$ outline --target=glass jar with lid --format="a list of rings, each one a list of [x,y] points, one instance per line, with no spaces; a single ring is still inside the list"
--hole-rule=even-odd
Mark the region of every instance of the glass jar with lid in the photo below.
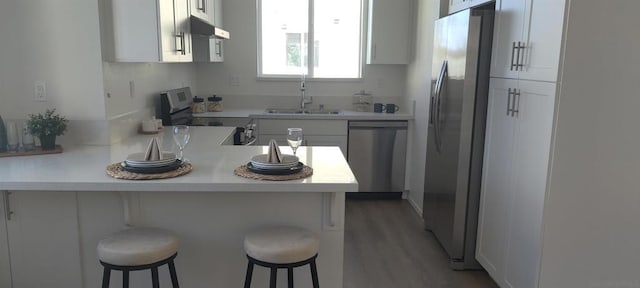
[[[213,97],[208,97],[208,100],[207,111],[212,112],[218,112],[223,111],[222,97],[219,97],[215,95],[211,96]]]
[[[192,113],[197,114],[206,112],[206,108],[204,100],[204,98],[200,98],[196,96],[196,97],[193,98],[192,109]]]

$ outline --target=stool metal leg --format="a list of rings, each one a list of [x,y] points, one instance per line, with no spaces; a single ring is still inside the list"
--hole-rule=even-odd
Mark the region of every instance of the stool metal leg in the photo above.
[[[270,288],[276,288],[277,282],[277,268],[271,268],[270,279]]]
[[[104,267],[103,273],[102,288],[109,288],[110,280],[111,269],[110,268]]]
[[[178,280],[174,262],[172,259],[168,264],[170,274],[173,288],[179,288]]]
[[[152,287],[155,288],[159,288],[158,270],[157,267],[153,267],[152,269],[151,267],[152,281]]]
[[[125,270],[123,272],[123,278],[122,276],[123,283],[122,287],[125,288],[129,288],[129,271]]]
[[[319,288],[319,284],[317,270],[315,259],[313,259],[310,264],[311,273],[313,285],[313,288]]]
[[[294,286],[293,272],[293,268],[289,267],[291,268],[287,268],[288,274],[288,288],[293,288]]]
[[[252,276],[254,265],[251,261],[249,261],[247,267],[247,269],[245,279],[244,288],[250,288],[252,279]]]

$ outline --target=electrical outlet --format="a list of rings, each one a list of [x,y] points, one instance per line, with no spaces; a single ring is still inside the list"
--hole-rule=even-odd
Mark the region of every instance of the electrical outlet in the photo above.
[[[47,101],[46,88],[46,83],[43,81],[35,81],[34,88],[34,100],[42,102]]]
[[[230,84],[231,86],[236,87],[240,86],[240,80],[239,76],[232,76],[229,78]]]

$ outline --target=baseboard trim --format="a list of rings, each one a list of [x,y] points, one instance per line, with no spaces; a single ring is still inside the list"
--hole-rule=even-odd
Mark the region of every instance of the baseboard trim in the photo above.
[[[407,197],[408,202],[409,202],[416,212],[417,213],[418,213],[420,217],[423,217],[423,212],[422,208],[417,205],[411,196]]]
[[[351,199],[395,199],[400,200],[403,193],[399,192],[347,192],[346,194],[346,198]]]

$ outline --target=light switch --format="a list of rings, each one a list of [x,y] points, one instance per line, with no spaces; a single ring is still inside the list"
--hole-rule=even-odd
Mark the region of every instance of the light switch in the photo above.
[[[40,101],[42,102],[47,101],[46,92],[46,83],[43,81],[35,81],[34,88],[34,100],[36,101]]]

